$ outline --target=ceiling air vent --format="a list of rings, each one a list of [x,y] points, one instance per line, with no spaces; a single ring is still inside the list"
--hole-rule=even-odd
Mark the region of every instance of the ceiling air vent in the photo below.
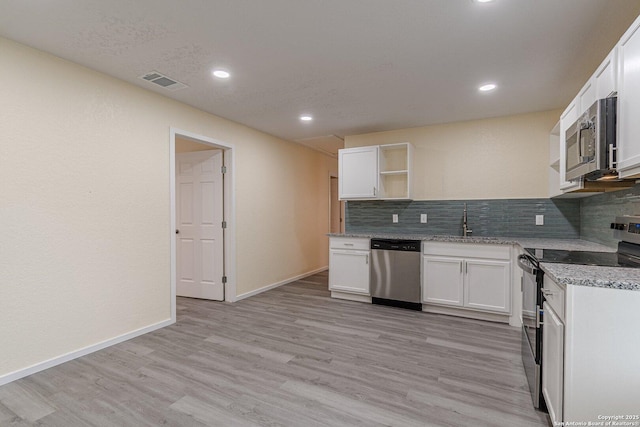
[[[150,82],[171,91],[174,91],[182,89],[189,87],[188,86],[156,71],[151,72],[146,74],[139,77],[139,78]]]

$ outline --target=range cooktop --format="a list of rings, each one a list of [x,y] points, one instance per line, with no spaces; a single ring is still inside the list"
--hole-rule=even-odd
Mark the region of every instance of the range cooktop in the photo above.
[[[527,248],[524,250],[534,257],[540,262],[573,264],[602,266],[619,267],[631,267],[635,268],[640,267],[640,259],[635,258],[624,254],[613,252],[568,251],[567,250],[545,249]]]

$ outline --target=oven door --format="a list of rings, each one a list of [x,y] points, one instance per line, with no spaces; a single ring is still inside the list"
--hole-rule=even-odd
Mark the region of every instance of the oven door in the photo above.
[[[537,330],[539,326],[539,322],[538,287],[537,279],[540,273],[537,265],[537,261],[527,254],[521,254],[518,258],[518,266],[523,270],[522,285],[522,314],[523,330],[537,362],[539,362],[539,355],[536,350],[537,344]]]
[[[534,407],[544,409],[543,399],[541,397],[541,377],[542,331],[540,323],[540,288],[539,284],[542,280],[542,272],[537,265],[537,260],[527,254],[520,254],[517,261],[519,267],[523,270],[522,285],[522,346],[521,350],[522,354],[522,359],[530,390]]]

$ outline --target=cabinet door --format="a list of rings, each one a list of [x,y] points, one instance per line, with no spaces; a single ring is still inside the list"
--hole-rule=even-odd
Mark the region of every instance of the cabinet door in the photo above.
[[[596,100],[596,96],[595,79],[590,79],[585,85],[579,93],[578,97],[579,101],[578,116],[584,113]]]
[[[542,391],[550,416],[553,425],[559,425],[563,421],[564,365],[564,325],[546,301],[543,305],[544,311],[544,315],[542,373]]]
[[[640,17],[634,23],[623,36],[618,46],[618,158],[618,169],[621,177],[629,177],[640,174],[640,138],[636,137],[640,134],[640,93],[640,68],[638,64],[640,60]]]
[[[600,66],[599,66],[594,75],[595,85],[595,99],[601,99],[609,97],[612,93],[617,91],[617,49],[614,48]]]
[[[570,191],[579,188],[579,183],[568,181],[566,179],[566,131],[577,119],[579,115],[578,112],[578,107],[579,101],[577,97],[565,110],[561,116],[560,121],[560,161],[559,165],[560,183],[560,190],[565,191]]]
[[[459,258],[438,257],[430,256],[423,256],[423,267],[422,282],[423,302],[455,306],[463,306],[463,276],[462,272],[463,264],[463,260]]]
[[[369,277],[370,273],[369,266],[369,251],[331,250],[329,264],[329,289],[337,291],[354,293],[368,295],[370,294],[369,283]]]
[[[339,150],[339,197],[342,200],[355,199],[367,199],[376,198],[378,193],[378,146],[373,146]]]
[[[488,311],[504,313],[510,313],[511,309],[510,262],[504,261],[482,260],[466,260],[464,269],[465,281],[464,307]]]

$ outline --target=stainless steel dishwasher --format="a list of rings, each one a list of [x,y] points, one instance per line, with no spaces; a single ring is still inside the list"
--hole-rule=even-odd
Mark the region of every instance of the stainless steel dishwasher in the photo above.
[[[421,240],[382,239],[371,239],[371,258],[370,277],[372,303],[388,305],[416,310],[422,310],[421,297],[420,262]]]

